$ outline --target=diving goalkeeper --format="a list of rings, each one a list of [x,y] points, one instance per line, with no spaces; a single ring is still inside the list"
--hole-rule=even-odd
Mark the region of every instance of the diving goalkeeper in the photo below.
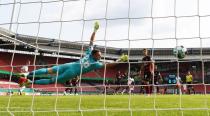
[[[105,63],[103,63],[99,61],[101,57],[101,53],[99,50],[93,49],[93,43],[95,39],[95,35],[98,29],[99,29],[99,25],[98,22],[95,22],[94,29],[94,31],[91,36],[89,46],[85,53],[85,56],[79,60],[75,62],[72,62],[59,65],[51,67],[52,68],[43,68],[30,72],[27,76],[50,74],[58,74],[57,76],[53,76],[49,79],[46,79],[34,80],[34,82],[29,82],[31,83],[43,85],[48,84],[55,83],[57,79],[57,83],[65,83],[66,81],[71,79],[82,74],[92,71],[96,69],[103,68],[105,65]],[[125,62],[128,60],[128,56],[127,55],[123,55],[116,61],[119,62]],[[110,64],[106,64],[106,67],[108,67],[116,65],[116,63],[108,63]]]

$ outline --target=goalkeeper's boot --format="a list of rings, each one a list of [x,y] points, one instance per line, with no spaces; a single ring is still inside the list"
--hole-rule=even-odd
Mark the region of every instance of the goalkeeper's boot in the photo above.
[[[28,73],[17,73],[16,76],[19,77],[26,77],[30,74]]]

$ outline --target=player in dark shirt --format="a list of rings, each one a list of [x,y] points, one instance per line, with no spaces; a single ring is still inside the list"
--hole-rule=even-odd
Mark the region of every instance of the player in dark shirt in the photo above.
[[[157,69],[157,66],[155,66],[154,77],[154,83],[156,86],[156,93],[159,93],[159,86],[158,85],[162,84],[163,80],[161,74]]]
[[[79,76],[77,76],[77,77],[72,79],[71,82],[70,95],[72,92],[74,88],[74,94],[77,95],[77,85],[79,82]]]
[[[140,74],[143,78],[143,82],[145,86],[146,84],[145,89],[147,94],[150,95],[152,92],[152,87],[149,85],[153,83],[154,66],[154,64],[151,58],[148,54],[148,53],[147,49],[143,49],[144,58],[143,56],[142,61],[143,63],[140,70]]]
[[[116,79],[115,84],[118,85],[115,90],[115,93],[119,93],[118,92],[122,87],[121,88],[123,78],[126,76],[120,72],[122,71],[118,71],[116,75]]]
[[[74,88],[74,94],[77,95],[77,85],[79,82],[79,77],[78,76],[68,81],[66,81],[66,85],[67,87],[64,92],[64,95],[68,94],[66,93],[69,92],[71,94]]]

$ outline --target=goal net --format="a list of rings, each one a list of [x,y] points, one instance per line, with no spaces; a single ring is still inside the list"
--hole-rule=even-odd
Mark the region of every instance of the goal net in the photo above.
[[[105,116],[120,115],[130,116],[147,115],[155,116],[162,115],[203,115],[209,116],[210,100],[209,102],[210,82],[210,21],[210,1],[204,0],[0,0],[0,52],[1,56],[0,61],[0,115],[76,115],[80,116],[99,115]],[[100,61],[104,63],[104,67],[97,70],[93,70],[84,74],[78,74],[78,79],[71,79],[61,84],[56,78],[55,82],[43,85],[30,83],[21,83],[28,80],[32,82],[43,79],[52,79],[52,77],[58,77],[60,73],[39,75],[35,74],[26,78],[20,78],[20,74],[27,74],[32,71],[44,68],[48,68],[71,62],[72,63],[77,61],[83,57],[89,45],[92,32],[94,31],[94,24],[97,20],[100,26],[95,36],[94,47],[102,52],[102,56]],[[185,56],[181,59],[172,53],[175,47],[184,47],[187,51]],[[154,64],[154,68],[150,71],[151,77],[148,81],[145,66],[149,64]],[[124,62],[115,62],[123,55],[128,55],[128,61]],[[146,49],[152,60],[144,59],[143,49]],[[111,67],[107,65],[116,64]]]

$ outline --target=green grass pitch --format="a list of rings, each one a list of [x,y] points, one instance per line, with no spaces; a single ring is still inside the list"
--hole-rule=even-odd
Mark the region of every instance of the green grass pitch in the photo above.
[[[12,115],[19,116],[32,116],[30,115],[39,116],[89,116],[145,116],[188,116],[210,116],[210,95],[180,95],[163,95],[150,96],[140,95],[106,95],[108,96],[102,95],[79,95],[77,96],[34,96],[33,100],[33,96],[10,96],[0,96],[0,116],[8,116]],[[10,103],[8,106],[8,101]]]

